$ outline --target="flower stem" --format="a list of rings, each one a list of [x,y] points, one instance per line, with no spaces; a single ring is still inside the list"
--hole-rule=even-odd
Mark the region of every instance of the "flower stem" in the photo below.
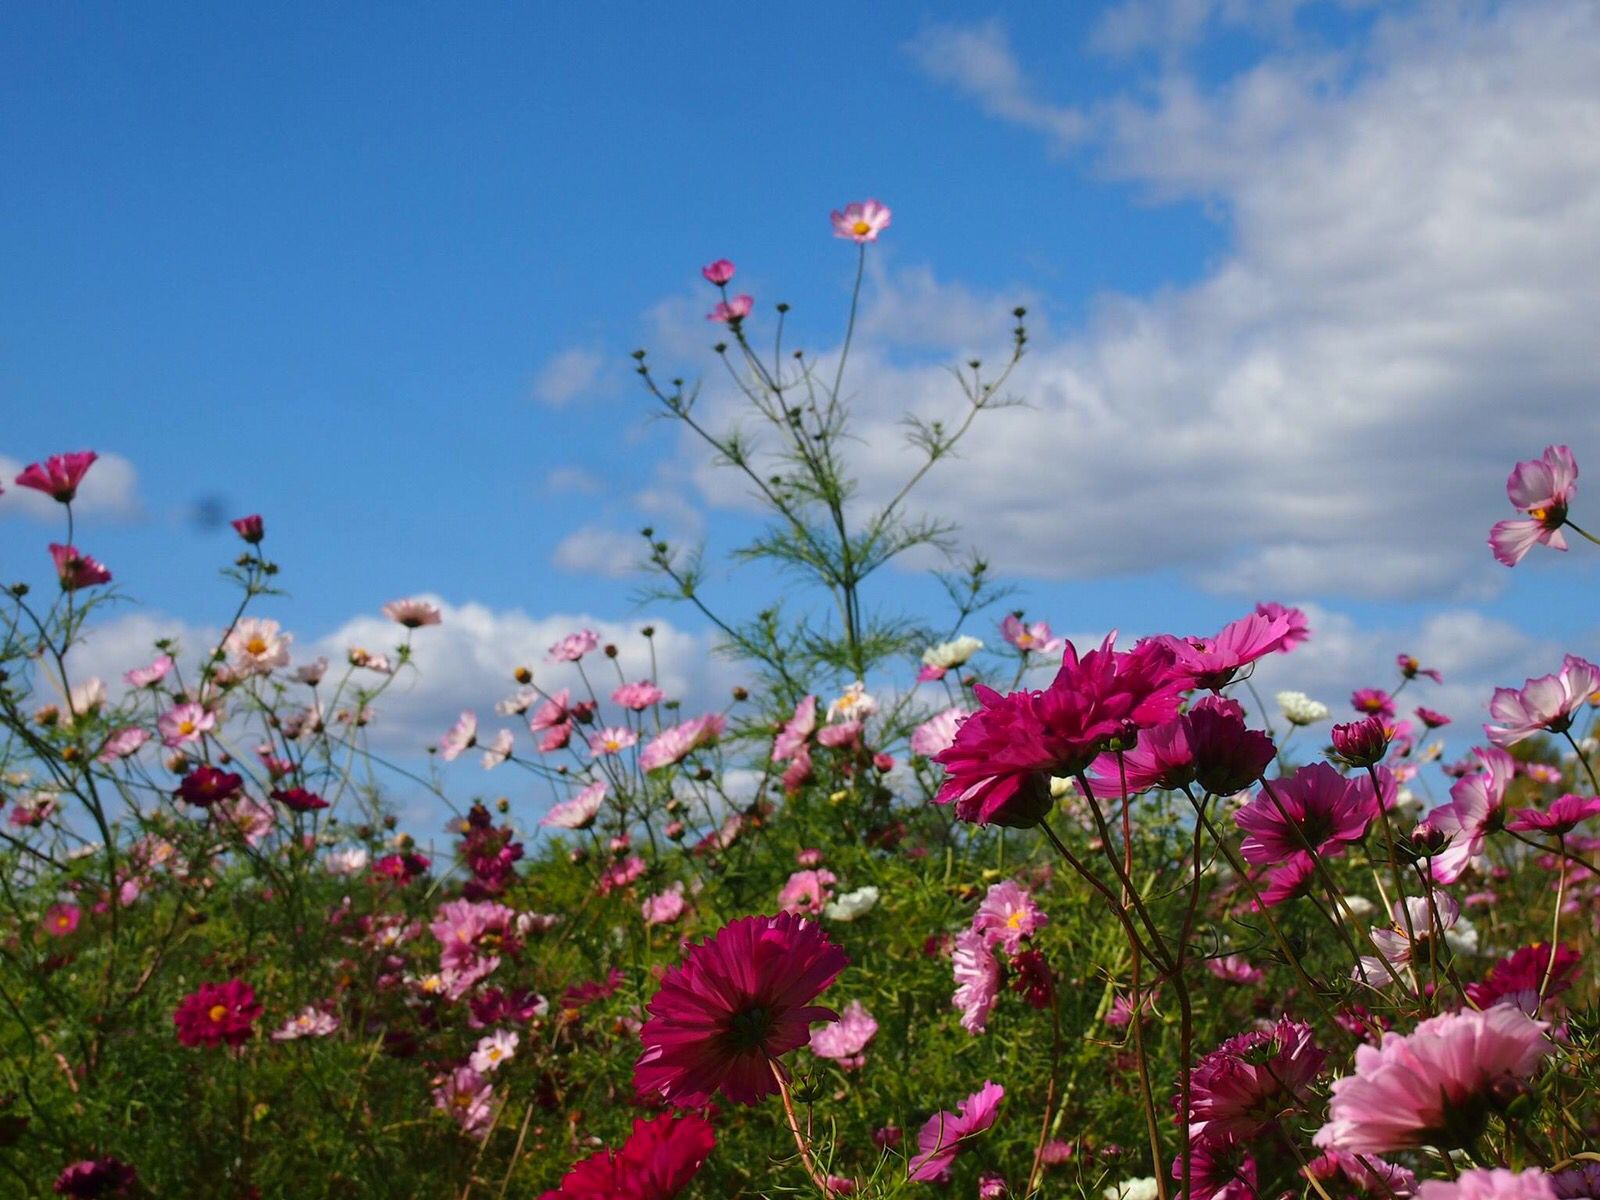
[[[824,1197],[831,1195],[825,1178],[816,1165],[805,1137],[801,1130],[788,1086],[781,1067],[776,1060],[769,1060],[769,1065],[777,1085],[789,1128],[794,1138],[801,1161],[808,1176]]]

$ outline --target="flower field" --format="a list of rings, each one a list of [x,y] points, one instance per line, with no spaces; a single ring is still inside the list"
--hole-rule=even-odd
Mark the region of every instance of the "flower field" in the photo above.
[[[645,402],[750,494],[765,521],[737,557],[793,580],[783,602],[747,615],[716,608],[697,551],[645,531],[652,606],[678,606],[712,628],[748,682],[723,696],[679,696],[622,664],[655,660],[650,627],[625,648],[575,628],[536,662],[504,662],[504,684],[403,761],[371,746],[392,687],[428,687],[414,650],[449,618],[433,597],[373,597],[391,636],[332,661],[300,655],[273,602],[295,579],[295,548],[274,543],[271,513],[238,517],[228,574],[238,597],[214,646],[161,638],[109,679],[82,670],[83,648],[123,595],[114,533],[83,536],[73,505],[98,456],[49,447],[4,486],[55,500],[61,531],[0,580],[0,1196],[618,1198],[789,1196],[1302,1200],[1600,1200],[1600,874],[1600,671],[1580,648],[1481,699],[1488,721],[1429,707],[1440,673],[1396,645],[1394,672],[1345,698],[1258,693],[1252,673],[1319,635],[1306,613],[1265,596],[1221,629],[1144,630],[1074,645],[1035,614],[1009,610],[1006,585],[916,509],[974,423],[1017,399],[1006,389],[1029,344],[1025,309],[994,359],[955,365],[961,407],[948,420],[906,418],[918,465],[884,504],[867,505],[855,487],[849,351],[869,256],[893,232],[891,208],[869,199],[831,214],[856,270],[840,355],[823,363],[783,343],[787,305],[759,306],[727,258],[702,268],[714,345],[705,362],[666,369],[642,349],[631,360]],[[1590,551],[1571,448],[1507,463],[1510,516],[1483,533],[1500,564]],[[896,575],[934,556],[944,563],[940,611],[897,609]],[[739,396],[746,424],[723,428],[698,405],[700,372]]]

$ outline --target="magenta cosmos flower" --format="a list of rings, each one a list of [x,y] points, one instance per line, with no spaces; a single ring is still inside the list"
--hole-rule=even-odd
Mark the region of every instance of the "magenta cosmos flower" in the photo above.
[[[754,300],[750,294],[740,294],[725,301],[719,302],[707,316],[711,322],[733,324],[742,321],[752,311]]]
[[[112,575],[108,568],[91,556],[81,552],[75,546],[50,543],[49,549],[61,587],[65,591],[72,591],[91,586],[101,585],[111,581]]]
[[[1337,853],[1344,844],[1360,841],[1379,811],[1370,781],[1364,777],[1348,779],[1324,762],[1301,767],[1291,776],[1264,786],[1234,818],[1245,835],[1239,850],[1246,861],[1259,864],[1282,863],[1304,854],[1306,844],[1319,854]]]
[[[661,1114],[648,1120],[636,1118],[631,1136],[620,1151],[604,1150],[575,1164],[564,1177],[557,1189],[545,1192],[539,1200],[673,1200],[691,1181],[716,1144],[712,1125],[698,1114]]]
[[[654,1092],[681,1107],[701,1107],[718,1092],[736,1103],[754,1103],[778,1090],[778,1079],[788,1079],[780,1057],[809,1042],[812,1022],[838,1020],[836,1012],[812,1003],[840,974],[849,960],[814,922],[787,913],[774,916],[753,916],[735,920],[704,941],[687,947],[682,963],[668,970],[647,1010],[651,1015],[639,1034],[645,1049],[635,1065],[635,1086],[642,1095]]]
[[[1600,667],[1569,653],[1564,658],[1561,670],[1555,674],[1526,680],[1521,689],[1497,688],[1490,702],[1490,713],[1500,724],[1483,726],[1486,734],[1496,746],[1506,747],[1542,731],[1561,733],[1570,728],[1574,715],[1591,696],[1600,690]]]
[[[1540,458],[1518,462],[1507,480],[1507,494],[1512,506],[1527,514],[1525,518],[1498,522],[1491,530],[1489,542],[1495,558],[1508,567],[1516,566],[1535,544],[1544,544],[1562,552],[1568,547],[1561,530],[1566,521],[1571,500],[1575,493],[1579,470],[1570,450],[1567,446],[1548,446]]]
[[[70,503],[75,497],[78,488],[89,469],[99,456],[93,450],[53,455],[44,461],[30,464],[14,479],[17,485],[42,492],[62,503]]]
[[[1000,631],[1004,640],[1019,650],[1047,655],[1060,651],[1065,645],[1065,639],[1054,636],[1049,624],[1043,621],[1024,624],[1019,613],[1007,614],[1000,624]]]
[[[979,684],[973,691],[982,707],[961,724],[952,745],[935,758],[948,772],[935,802],[956,805],[956,816],[966,821],[1024,827],[1036,824],[1050,809],[1048,775],[1079,775],[1114,738],[1131,737],[1135,731],[1172,719],[1177,713],[1180,682],[1171,677],[1171,649],[1156,642],[1144,642],[1124,654],[1113,649],[1114,633],[1099,648],[1079,658],[1071,642],[1066,643],[1062,668],[1048,689],[1001,694]]]
[[[918,1142],[920,1153],[912,1158],[908,1166],[910,1179],[921,1182],[943,1182],[949,1178],[955,1158],[966,1141],[990,1128],[997,1118],[1000,1104],[1005,1094],[1002,1086],[986,1080],[982,1088],[962,1101],[957,1112],[941,1111],[927,1121],[919,1133]]]
[[[1566,794],[1554,801],[1543,811],[1531,808],[1519,809],[1505,827],[1516,832],[1541,832],[1563,837],[1588,819],[1600,814],[1600,796],[1584,797],[1574,794]]]
[[[202,984],[198,990],[184,997],[173,1015],[180,1043],[188,1047],[229,1045],[239,1046],[249,1039],[255,1019],[261,1014],[262,1007],[257,1001],[252,986],[241,980],[235,979],[220,984],[212,983]]]
[[[1269,654],[1283,651],[1294,636],[1296,627],[1288,609],[1273,615],[1256,612],[1230,623],[1214,637],[1182,639],[1168,636],[1157,639],[1169,645],[1174,653],[1174,671],[1184,675],[1188,686],[1218,690],[1233,680],[1244,667]]]
[[[1558,1194],[1551,1177],[1537,1167],[1515,1173],[1505,1168],[1473,1168],[1462,1171],[1454,1180],[1425,1180],[1418,1186],[1418,1200],[1556,1200]]]
[[[264,538],[264,525],[263,518],[258,514],[250,514],[230,521],[230,524],[243,541],[252,545],[259,544]]]
[[[1504,799],[1517,765],[1508,753],[1498,748],[1475,748],[1473,752],[1482,769],[1458,780],[1450,789],[1451,801],[1427,814],[1427,827],[1450,839],[1448,846],[1431,860],[1430,870],[1433,877],[1440,882],[1453,883],[1471,866],[1482,860],[1486,838],[1503,827],[1505,819]]]
[[[955,986],[951,1004],[962,1012],[958,1023],[969,1033],[975,1035],[985,1032],[987,1019],[997,1002],[1000,988],[1000,967],[989,940],[983,933],[969,928],[957,935],[951,955]]]
[[[709,282],[718,287],[725,286],[735,275],[735,264],[730,260],[723,258],[714,261],[702,267],[701,272],[703,277]]]
[[[863,202],[854,202],[847,205],[843,211],[835,210],[830,214],[835,237],[862,243],[875,241],[881,231],[891,225],[892,213],[889,207],[871,198]]]
[[[1326,1054],[1316,1046],[1310,1026],[1283,1015],[1269,1030],[1252,1031],[1228,1040],[1198,1062],[1193,1070],[1190,1119],[1193,1132],[1203,1132],[1209,1137],[1220,1135],[1254,1137],[1289,1113],[1303,1109],[1311,1098]]]
[[[1528,1081],[1549,1049],[1546,1022],[1536,1021],[1512,1005],[1497,1005],[1487,1010],[1450,1013],[1425,1020],[1410,1035],[1385,1034],[1380,1046],[1362,1045],[1356,1049],[1355,1074],[1334,1081],[1328,1121],[1314,1138],[1317,1146],[1359,1153],[1375,1153],[1426,1146],[1461,1148],[1471,1145],[1481,1133],[1498,1087]]]
[[[109,1198],[126,1196],[137,1181],[137,1173],[134,1167],[110,1156],[96,1159],[84,1160],[71,1164],[60,1173],[54,1182],[53,1189],[56,1194],[83,1200],[105,1200]]]
[[[1246,728],[1242,706],[1227,697],[1208,696],[1174,719],[1140,732],[1136,746],[1120,755],[1101,754],[1088,775],[1095,788],[1120,795],[1125,785],[1129,794],[1153,789],[1180,789],[1194,782],[1213,794],[1233,794],[1259,779],[1277,751],[1268,735]]]

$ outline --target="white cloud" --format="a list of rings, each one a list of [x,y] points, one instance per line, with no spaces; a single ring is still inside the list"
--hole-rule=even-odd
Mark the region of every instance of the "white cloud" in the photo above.
[[[75,516],[130,520],[142,515],[143,507],[137,493],[137,472],[129,460],[118,454],[102,453],[84,478],[72,506]],[[23,460],[0,454],[0,484],[5,490],[0,496],[0,519],[10,515],[22,515],[48,521],[62,520],[63,507],[51,497],[30,488],[16,487],[13,481],[31,460]]]
[[[639,573],[640,565],[648,557],[648,549],[642,536],[637,532],[629,533],[596,525],[586,525],[573,530],[556,547],[552,556],[553,565],[561,570],[613,579],[625,578]]]
[[[540,369],[533,384],[534,395],[540,402],[557,407],[563,406],[587,392],[591,392],[600,384],[606,360],[599,352],[588,348],[574,347],[557,354]]]

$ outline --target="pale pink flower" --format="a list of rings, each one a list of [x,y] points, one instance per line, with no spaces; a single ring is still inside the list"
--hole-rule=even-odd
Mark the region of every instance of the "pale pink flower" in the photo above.
[[[1487,835],[1503,827],[1506,814],[1504,804],[1506,791],[1515,773],[1516,763],[1508,753],[1498,748],[1475,748],[1473,752],[1481,765],[1481,770],[1457,780],[1450,789],[1451,801],[1427,814],[1427,825],[1450,839],[1448,846],[1429,861],[1431,876],[1442,883],[1454,883],[1469,867],[1483,863]]]
[[[1231,954],[1222,958],[1206,960],[1206,968],[1217,978],[1225,982],[1242,985],[1252,985],[1261,981],[1264,977],[1264,973],[1237,954]]]
[[[582,830],[592,825],[605,799],[607,787],[605,781],[598,781],[584,788],[572,797],[553,806],[540,821],[540,826]]]
[[[216,717],[200,705],[192,702],[178,705],[158,718],[157,726],[165,745],[172,748],[198,741],[208,732],[215,729]]]
[[[834,896],[830,886],[837,881],[837,876],[825,869],[815,870],[800,870],[792,873],[779,893],[778,904],[781,911],[807,914],[820,913],[826,904]]]
[[[314,687],[319,684],[326,673],[330,661],[325,656],[321,656],[312,662],[298,667],[293,673],[294,681]]]
[[[675,923],[682,915],[687,907],[683,897],[684,885],[680,882],[675,882],[668,888],[645,899],[641,908],[642,914],[645,924],[650,926]]]
[[[852,1001],[843,1010],[838,1021],[812,1031],[810,1039],[810,1049],[817,1056],[837,1062],[843,1070],[859,1069],[865,1062],[864,1050],[878,1031],[878,1023],[859,1001]]]
[[[1013,956],[1021,952],[1024,941],[1032,936],[1039,928],[1048,923],[1048,917],[1032,899],[1030,893],[1015,882],[1008,879],[990,886],[973,918],[971,928],[982,935],[990,946],[999,946],[1008,955]]]
[[[721,714],[711,713],[684,722],[664,730],[649,742],[639,757],[640,768],[645,771],[653,771],[681,762],[691,751],[715,744],[726,730],[726,720]]]
[[[918,725],[913,731],[910,738],[910,748],[913,753],[931,758],[953,745],[959,724],[969,715],[969,710],[962,706],[955,705],[939,713]]]
[[[465,710],[460,715],[456,723],[440,740],[438,747],[439,756],[445,761],[452,761],[467,749],[476,745],[477,719],[473,711]]]
[[[880,232],[891,224],[892,213],[889,207],[869,197],[866,201],[847,204],[843,211],[834,210],[830,215],[835,237],[862,243],[876,241]]]
[[[1048,655],[1060,652],[1065,647],[1065,639],[1054,636],[1048,623],[1043,621],[1025,625],[1018,614],[1008,614],[1001,623],[1000,630],[1003,639],[1016,648],[1027,652]]]
[[[551,646],[547,653],[547,660],[554,662],[576,662],[599,646],[599,635],[593,631],[585,629],[567,635]]]
[[[1000,983],[1000,967],[984,935],[969,928],[956,936],[952,960],[956,986],[951,1005],[961,1010],[960,1025],[974,1036],[985,1031],[988,1016],[997,1003]]]
[[[484,1075],[491,1073],[514,1056],[520,1040],[519,1035],[515,1031],[497,1030],[479,1040],[469,1060],[472,1069]]]
[[[331,851],[325,861],[325,867],[330,874],[342,876],[354,876],[365,870],[370,860],[370,852],[362,847],[349,847]]]
[[[817,697],[808,694],[797,704],[793,715],[780,731],[775,740],[771,756],[773,762],[783,762],[791,760],[803,749],[816,728]]]
[[[497,713],[503,716],[519,715],[524,713],[539,699],[539,692],[533,686],[523,686],[511,697],[497,702],[495,708]]]
[[[493,1089],[480,1073],[470,1067],[457,1067],[440,1080],[433,1092],[434,1107],[446,1113],[467,1135],[479,1135],[488,1128],[492,1119]]]
[[[642,711],[661,701],[665,693],[650,680],[620,685],[612,694],[611,699],[622,707],[635,711]]]
[[[1430,1145],[1457,1148],[1476,1139],[1476,1131],[1463,1127],[1482,1120],[1499,1087],[1527,1082],[1548,1052],[1547,1023],[1534,1020],[1513,1005],[1497,1005],[1483,1011],[1465,1010],[1433,1017],[1419,1024],[1411,1034],[1385,1033],[1380,1046],[1362,1045],[1356,1049],[1355,1074],[1333,1081],[1328,1121],[1313,1139],[1318,1146],[1358,1153],[1381,1153]]]
[[[1418,1186],[1417,1200],[1557,1200],[1558,1193],[1550,1177],[1538,1168],[1530,1168],[1518,1173],[1498,1167],[1492,1169],[1472,1168],[1461,1171],[1455,1180],[1425,1180]]]
[[[331,1013],[309,1005],[270,1035],[272,1040],[281,1042],[310,1037],[325,1037],[337,1030],[341,1024],[339,1018]]]
[[[514,942],[515,910],[496,902],[460,899],[440,905],[429,928],[441,947],[441,966],[448,970],[465,971],[487,963],[498,964],[501,951]]]
[[[860,744],[862,732],[862,722],[857,719],[836,724],[828,725],[817,731],[816,737],[819,745],[832,749],[852,748]]]
[[[1498,746],[1506,747],[1542,731],[1565,732],[1570,726],[1574,715],[1591,696],[1600,691],[1600,667],[1574,655],[1567,654],[1559,673],[1526,680],[1522,689],[1497,688],[1490,702],[1490,714],[1501,724],[1484,726],[1487,737]]]
[[[164,679],[174,666],[173,660],[169,655],[161,654],[149,666],[133,668],[123,674],[124,682],[132,688],[152,687]]]
[[[441,610],[431,602],[415,598],[390,601],[382,606],[383,614],[406,628],[411,629],[440,624],[442,620]]]
[[[487,770],[493,769],[510,758],[514,747],[514,736],[510,730],[498,730],[491,744],[486,748],[482,758],[483,767]]]
[[[290,663],[289,648],[293,635],[280,633],[279,622],[270,619],[246,617],[239,620],[224,642],[223,650],[231,657],[233,667],[240,675],[265,674]]]
[[[1567,542],[1561,530],[1567,519],[1568,508],[1575,492],[1579,470],[1569,448],[1564,446],[1548,446],[1540,459],[1517,462],[1507,481],[1507,493],[1512,506],[1526,513],[1526,519],[1500,521],[1492,528],[1489,540],[1495,559],[1509,567],[1517,565],[1534,544],[1542,543],[1562,552],[1567,549]]]
[[[1375,926],[1368,932],[1381,957],[1363,954],[1351,974],[1353,980],[1378,988],[1386,987],[1398,978],[1404,979],[1406,970],[1414,961],[1426,965],[1430,958],[1429,945],[1439,930],[1446,934],[1455,927],[1460,917],[1459,904],[1445,892],[1435,892],[1431,908],[1428,897],[1410,897],[1403,901],[1395,901],[1392,906],[1393,925],[1387,928]]]
[[[209,810],[219,824],[232,828],[250,846],[256,846],[272,832],[276,819],[274,810],[246,796],[240,796],[234,799],[217,803]]]
[[[106,684],[96,676],[90,678],[74,686],[69,690],[67,699],[69,711],[76,716],[87,716],[102,708],[107,700]]]
[[[596,757],[617,754],[637,744],[638,736],[634,731],[625,727],[607,727],[598,731],[589,738],[588,744],[591,754]]]
[[[108,762],[130,756],[143,746],[151,736],[148,731],[135,727],[124,727],[116,730],[107,740],[98,755],[99,761]]]

